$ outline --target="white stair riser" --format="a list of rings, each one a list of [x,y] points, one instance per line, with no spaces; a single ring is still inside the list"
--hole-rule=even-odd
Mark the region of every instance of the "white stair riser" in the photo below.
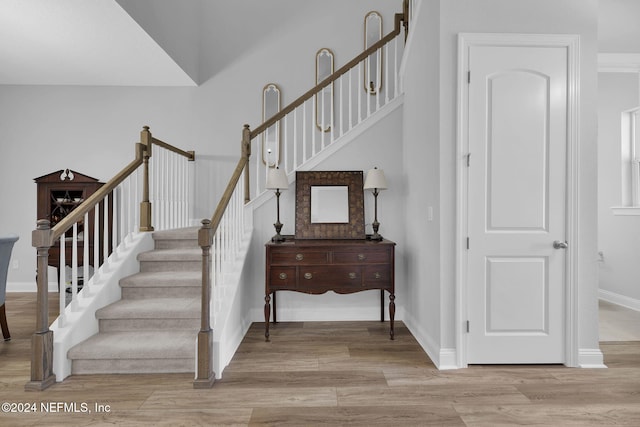
[[[122,299],[131,299],[160,298],[169,298],[188,297],[199,298],[201,294],[201,287],[185,286],[177,286],[173,287],[122,287]]]
[[[179,271],[191,271],[200,270],[202,267],[202,262],[192,261],[166,260],[161,260],[157,261],[142,261],[140,264],[140,271],[142,272]]]
[[[199,247],[197,244],[197,241],[191,240],[177,240],[162,239],[158,240],[155,240],[155,245],[156,249],[191,249]]]

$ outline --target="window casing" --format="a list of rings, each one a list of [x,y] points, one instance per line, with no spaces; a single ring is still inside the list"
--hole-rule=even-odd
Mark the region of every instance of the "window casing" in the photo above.
[[[640,215],[640,106],[623,112],[621,122],[622,128],[621,155],[622,187],[622,207],[618,208],[614,208],[614,213],[621,215]]]

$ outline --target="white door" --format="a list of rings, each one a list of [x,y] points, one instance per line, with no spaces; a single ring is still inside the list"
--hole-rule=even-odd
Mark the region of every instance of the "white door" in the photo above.
[[[469,148],[467,286],[468,328],[467,363],[560,363],[564,362],[564,296],[566,204],[567,108],[567,50],[563,47],[472,46],[469,51],[470,82],[468,88],[468,142]]]

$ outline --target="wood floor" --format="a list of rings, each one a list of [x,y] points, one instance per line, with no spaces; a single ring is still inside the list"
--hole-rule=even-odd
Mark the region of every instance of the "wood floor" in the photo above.
[[[0,413],[0,425],[14,426],[31,425],[125,425],[181,426],[204,425],[308,425],[467,426],[534,425],[543,426],[640,425],[640,342],[609,342],[601,344],[609,369],[574,369],[561,366],[476,366],[461,370],[438,371],[402,323],[396,325],[396,341],[388,340],[388,325],[379,322],[281,323],[271,329],[272,342],[264,343],[262,323],[254,324],[222,379],[209,390],[193,390],[191,375],[107,375],[73,376],[43,392],[24,392],[24,385],[29,379],[29,345],[34,323],[35,294],[7,294],[7,316],[13,340],[0,343],[0,402],[8,402],[11,410],[34,402],[36,411],[31,413]],[[52,313],[57,309],[57,299],[52,296]],[[41,403],[51,412],[45,413]]]

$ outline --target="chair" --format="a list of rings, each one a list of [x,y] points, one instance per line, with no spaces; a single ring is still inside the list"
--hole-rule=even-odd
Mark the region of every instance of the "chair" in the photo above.
[[[15,242],[20,238],[16,235],[10,235],[6,236],[0,236],[0,325],[5,342],[11,339],[7,323],[5,307],[5,301],[7,281],[8,270],[12,249]]]

